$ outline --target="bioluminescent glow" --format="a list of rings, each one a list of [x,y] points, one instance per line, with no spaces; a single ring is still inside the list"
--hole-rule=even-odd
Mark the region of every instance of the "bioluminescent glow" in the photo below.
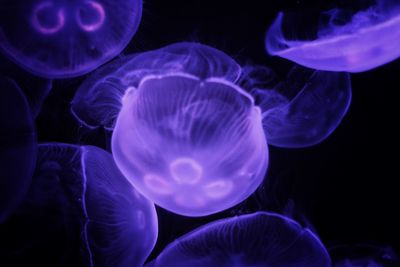
[[[34,123],[29,105],[23,93],[17,84],[12,80],[0,76],[0,136],[1,140],[0,147],[0,224],[9,216],[22,200],[29,186],[33,173],[35,165],[37,151],[36,134]]]
[[[317,236],[308,229],[301,226],[296,222],[286,217],[276,214],[264,212],[257,213],[220,220],[203,226],[179,238],[166,247],[153,262],[145,266],[158,267],[185,267],[189,266],[196,267],[267,267],[271,266],[278,267],[308,267],[312,266],[325,267],[331,266],[329,255]]]
[[[90,128],[103,127],[113,130],[116,119],[122,107],[122,100],[125,93],[129,88],[138,88],[142,79],[149,75],[165,75],[171,73],[185,73],[202,79],[206,79],[212,77],[230,81],[234,83],[239,80],[242,71],[240,66],[231,58],[222,52],[208,46],[192,43],[183,42],[170,45],[157,50],[136,54],[126,56],[112,62],[99,69],[84,82],[77,92],[73,100],[71,109],[73,114],[81,123]]]
[[[400,56],[400,47],[396,44],[400,42],[400,6],[398,2],[387,0],[378,0],[377,4],[365,10],[362,10],[352,16],[350,20],[346,19],[344,15],[346,12],[336,9],[323,14],[329,16],[328,25],[322,25],[318,32],[315,40],[297,40],[286,36],[297,35],[292,33],[288,34],[291,21],[283,21],[289,19],[282,13],[280,13],[267,33],[266,42],[266,47],[269,54],[279,56],[293,61],[299,64],[315,69],[333,71],[361,72],[369,70],[385,64],[396,59]],[[345,25],[342,21],[346,21]],[[284,22],[288,27],[284,26]]]
[[[114,131],[112,139],[113,155],[119,168],[139,191],[160,206],[176,213],[191,216],[208,215],[228,208],[244,200],[256,189],[263,179],[268,163],[267,140],[271,137],[271,144],[286,147],[302,147],[312,145],[322,141],[336,128],[347,109],[351,96],[348,74],[316,73],[303,75],[304,71],[294,70],[290,77],[297,75],[303,80],[308,79],[303,88],[295,88],[299,81],[287,81],[285,85],[289,95],[281,91],[282,82],[274,88],[260,89],[246,71],[229,56],[211,47],[194,43],[178,43],[157,50],[129,56],[103,67],[85,82],[77,92],[72,103],[72,112],[81,123],[92,128],[102,126]],[[255,98],[259,100],[256,105]]]
[[[9,226],[11,230],[19,231],[12,242],[7,243],[8,255],[13,255],[13,249],[18,250],[23,247],[23,251],[16,254],[12,261],[16,266],[25,266],[21,263],[40,264],[44,258],[54,260],[45,266],[56,266],[60,260],[66,266],[102,266],[123,267],[128,266],[141,267],[153,248],[157,238],[158,230],[157,219],[154,204],[139,194],[123,176],[115,164],[111,154],[96,147],[50,143],[39,145],[38,159],[35,174],[29,192],[22,205],[10,219]],[[80,259],[80,263],[66,262],[72,259]],[[69,244],[67,248],[73,247],[77,250],[67,250],[62,246]],[[24,226],[15,230],[11,225],[22,225]],[[46,252],[50,250],[54,254],[50,256]]]
[[[262,126],[261,111],[255,104],[251,95],[233,83],[240,75],[240,66],[225,54],[211,47],[194,43],[180,43],[157,50],[133,56],[123,64],[113,63],[114,71],[104,76],[108,69],[100,71],[104,74],[95,81],[89,79],[78,92],[73,102],[72,109],[77,118],[81,114],[95,118],[91,123],[104,120],[109,127],[115,126],[112,139],[113,156],[118,166],[124,174],[139,191],[160,206],[176,213],[191,216],[201,216],[211,214],[231,207],[247,198],[259,185],[264,177],[268,163],[268,149]]]
[[[265,137],[263,132],[260,109],[254,105],[253,100],[249,95],[234,85],[219,79],[211,79],[201,80],[194,76],[170,74],[165,76],[147,77],[139,86],[124,97],[122,109],[118,117],[112,140],[113,155],[120,169],[144,195],[148,196],[159,205],[177,213],[192,216],[207,215],[233,206],[248,197],[263,180],[268,162],[268,151]]]
[[[142,0],[126,0],[122,1],[106,0],[65,1],[57,0],[43,0],[25,1],[3,0],[0,9],[0,48],[13,60],[24,68],[37,75],[50,78],[67,78],[82,75],[98,67],[121,52],[136,33],[141,19],[142,7]]]
[[[346,114],[350,105],[352,97],[352,92],[350,78],[349,74],[320,71],[313,71],[296,67],[295,66],[289,74],[284,82],[272,89],[256,90],[252,93],[261,99],[260,107],[264,110],[263,117],[263,123],[268,142],[268,144],[280,147],[294,148],[307,147],[320,143],[328,137],[339,125]]]

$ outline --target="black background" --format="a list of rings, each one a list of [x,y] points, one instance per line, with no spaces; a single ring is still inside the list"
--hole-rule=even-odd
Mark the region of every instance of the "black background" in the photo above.
[[[245,202],[227,211],[203,218],[187,218],[159,209],[159,237],[157,245],[151,256],[153,258],[171,241],[192,229],[219,218],[262,210],[282,212],[313,228],[328,248],[340,244],[366,243],[392,247],[399,252],[400,246],[400,227],[399,205],[400,201],[398,139],[398,93],[400,82],[400,59],[371,71],[352,75],[353,99],[350,110],[337,130],[323,143],[307,149],[286,149],[270,148],[270,165],[264,185]],[[282,59],[269,57],[264,50],[265,31],[280,10],[299,12],[310,10],[326,10],[336,6],[348,6],[350,1],[304,1],[252,0],[240,1],[218,0],[145,0],[142,22],[138,33],[121,55],[154,49],[176,42],[185,41],[196,41],[213,46],[227,53],[241,63],[267,65],[282,75],[294,64]],[[54,141],[59,142],[96,145],[108,149],[107,134],[102,130],[89,131],[75,121],[69,111],[69,103],[84,77],[74,79],[55,81],[53,89],[45,101],[37,121],[38,138],[40,142]],[[354,1],[350,3],[356,8],[366,2]]]

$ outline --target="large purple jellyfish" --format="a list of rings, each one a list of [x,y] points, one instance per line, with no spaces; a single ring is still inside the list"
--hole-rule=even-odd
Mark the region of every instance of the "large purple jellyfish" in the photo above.
[[[83,0],[79,1],[49,0],[3,0],[0,9],[0,47],[4,53],[21,66],[37,75],[52,78],[67,78],[82,75],[98,67],[121,52],[132,38],[137,30],[141,19],[142,7],[142,0],[126,0],[122,1],[110,0]]]
[[[29,105],[22,91],[14,81],[0,76],[0,139],[1,137],[0,150],[0,223],[5,220],[20,203],[28,188],[32,177],[35,165],[37,151],[36,134],[35,128]]]
[[[2,252],[6,251],[2,259],[17,266],[37,265],[42,266],[72,266],[141,267],[155,245],[157,234],[157,219],[154,204],[139,194],[122,175],[116,166],[110,153],[95,147],[51,143],[39,145],[38,160],[33,181],[24,203],[10,220],[0,228],[2,238],[0,245]],[[51,256],[46,252],[52,251]]]
[[[214,222],[201,227],[179,238],[166,247],[162,253],[148,266],[157,267],[265,267],[271,266],[278,267],[331,267],[328,253],[316,235],[308,229],[301,226],[296,222],[281,215],[264,212],[258,212],[253,214],[239,216]]]
[[[274,119],[273,124],[282,129],[275,132],[287,135],[290,130],[306,132],[310,123],[302,128],[295,124],[293,113],[298,112],[312,117],[312,121],[316,123],[317,118],[323,119],[327,111],[333,112],[338,105],[334,96],[342,92],[322,84],[318,89],[318,81],[312,86],[299,94],[299,100],[285,106],[286,112],[277,112],[276,105],[286,104],[286,98],[276,90],[269,90],[280,96],[279,101],[265,91],[252,87],[255,83],[246,81],[246,73],[235,61],[225,54],[211,47],[194,43],[178,43],[157,50],[131,56],[112,63],[101,69],[84,83],[78,91],[72,103],[72,111],[76,118],[89,127],[103,126],[110,130],[114,130],[112,140],[113,155],[118,166],[124,174],[140,192],[160,206],[176,213],[189,216],[201,216],[211,214],[231,207],[247,198],[258,186],[264,177],[268,163],[268,150],[262,121],[273,108],[274,113],[271,118],[277,119],[276,115],[281,115],[283,122],[279,126]],[[324,123],[315,125],[310,129],[320,141],[329,134],[314,133],[316,131],[332,131],[340,120],[324,120]],[[316,90],[321,98],[324,92],[330,94],[329,101],[319,103],[310,110],[301,110],[301,102],[306,109],[315,95]],[[334,74],[332,87],[337,83],[336,78],[345,79],[347,74]],[[261,99],[260,104],[256,104],[253,93]],[[331,121],[334,125],[327,125]],[[322,106],[328,103],[329,107]],[[342,109],[339,113],[341,119]]]
[[[328,16],[328,23],[323,23],[318,32],[315,39],[309,40],[294,39],[295,33],[289,33],[288,29],[291,22],[287,15],[280,13],[273,24],[268,31],[266,39],[266,47],[269,54],[282,57],[311,68],[323,70],[334,71],[360,72],[372,69],[387,63],[396,59],[400,56],[400,47],[397,45],[400,41],[400,6],[398,1],[388,0],[378,0],[376,5],[364,10],[359,11],[348,18],[348,13],[343,10],[336,9],[323,14]]]

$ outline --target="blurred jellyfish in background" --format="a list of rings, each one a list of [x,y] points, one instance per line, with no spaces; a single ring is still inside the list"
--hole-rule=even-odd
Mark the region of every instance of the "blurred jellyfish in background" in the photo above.
[[[400,5],[398,1],[390,0],[377,0],[375,4],[366,9],[362,9],[355,13],[344,9],[336,9],[323,13],[321,17],[321,22],[316,34],[309,33],[314,37],[310,40],[295,37],[301,33],[291,32],[292,26],[299,22],[289,14],[280,13],[268,31],[266,38],[266,47],[269,54],[282,57],[311,68],[316,69],[332,71],[363,72],[378,67],[396,59],[400,56],[400,49],[398,45],[400,41]]]
[[[296,100],[288,100],[276,90],[264,91],[253,87],[255,83],[247,81],[247,72],[229,56],[211,47],[195,43],[178,43],[157,50],[129,56],[103,67],[83,83],[73,99],[71,110],[75,117],[83,124],[93,128],[101,126],[113,131],[112,143],[113,155],[120,170],[140,192],[163,208],[185,216],[205,216],[231,207],[247,198],[262,183],[268,164],[268,135],[289,147],[297,147],[315,144],[328,136],[341,120],[332,118],[336,108],[340,118],[344,113],[340,105],[342,99],[336,95],[349,88],[334,90],[335,85],[344,84],[349,75],[325,73],[333,84],[323,84],[317,73],[313,86],[304,86]],[[296,126],[296,119],[305,119],[313,116],[305,127]],[[263,127],[263,118],[268,125],[269,132],[266,139]],[[319,100],[313,102],[311,98],[325,98],[324,93],[328,95],[329,101]],[[255,103],[255,96],[260,100],[260,105]],[[306,141],[301,140],[300,135],[308,137]],[[323,123],[314,125],[321,118]],[[296,140],[303,142],[297,145]],[[280,128],[271,130],[275,126]],[[325,119],[328,114],[331,118]]]
[[[264,110],[263,115],[263,123],[268,144],[279,147],[298,148],[311,146],[319,143],[326,139],[339,125],[350,107],[352,95],[350,76],[346,73],[339,73],[320,71],[314,71],[309,69],[294,67],[288,75],[286,80],[276,86],[272,89],[255,89],[253,94],[261,100],[260,106]]]
[[[29,186],[33,173],[35,165],[37,150],[37,144],[35,128],[29,105],[22,91],[13,80],[0,76],[0,122],[1,126],[0,131],[0,190],[0,224],[9,216],[22,200]]]
[[[86,79],[77,92],[73,100],[71,110],[74,115],[81,123],[90,128],[104,127],[110,130],[114,130],[115,122],[122,107],[122,100],[128,88],[132,87],[137,88],[142,80],[149,75],[161,75],[177,73],[180,74],[184,73],[204,79],[212,77],[219,78],[230,81],[234,84],[240,77],[242,71],[240,65],[227,55],[220,51],[208,46],[196,43],[183,42],[170,45],[157,50],[125,56],[110,63],[99,69]]]
[[[24,68],[37,75],[50,78],[67,78],[82,75],[93,70],[120,53],[136,33],[141,19],[142,7],[142,0],[126,0],[122,1],[108,0],[92,0],[74,1],[52,0],[35,0],[31,1],[17,0],[3,0],[0,9],[0,47],[7,56]]]
[[[158,230],[157,221],[154,205],[138,193],[126,180],[115,165],[111,154],[96,147],[51,143],[39,145],[38,160],[33,181],[26,198],[21,206],[15,213],[0,229],[0,252],[1,258],[7,262],[11,262],[16,266],[36,265],[41,266],[104,266],[111,267],[124,266],[141,267],[155,245]],[[53,251],[50,256],[47,251]]]
[[[333,267],[393,267],[400,266],[400,262],[398,257],[391,247],[380,247],[375,245],[361,244],[355,245],[343,245],[334,247],[330,250],[330,254],[334,262]]]
[[[195,230],[179,238],[166,247],[157,258],[145,267],[185,267],[189,266],[196,267],[267,267],[271,266],[278,267],[326,267],[331,266],[329,256],[324,246],[315,234],[308,229],[303,227],[296,222],[281,215],[265,212],[258,212],[252,214],[229,218],[210,223]]]
[[[30,73],[25,71],[21,69],[6,58],[0,55],[0,73],[12,79],[21,88],[25,95],[31,109],[33,117],[36,118],[39,114],[41,110],[43,103],[53,87],[53,82],[51,79],[47,79],[35,76]]]

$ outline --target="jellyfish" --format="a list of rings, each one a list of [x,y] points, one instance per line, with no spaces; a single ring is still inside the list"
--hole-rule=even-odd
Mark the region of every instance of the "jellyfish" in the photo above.
[[[266,136],[269,144],[274,146],[288,148],[300,148],[312,146],[322,142],[329,137],[340,124],[347,113],[351,103],[352,95],[351,83],[349,74],[321,71],[316,71],[297,67],[293,67],[286,80],[273,88],[261,89],[257,89],[252,93],[261,99],[260,105],[264,111],[263,114],[263,124]]]
[[[66,1],[58,0],[36,0],[30,1],[16,0],[3,0],[0,9],[0,47],[7,56],[25,69],[39,76],[50,78],[68,78],[82,75],[93,70],[117,55],[125,48],[137,31],[141,19],[142,7],[142,0],[127,0],[121,1],[99,0]]]
[[[41,111],[42,106],[46,98],[49,94],[53,86],[53,80],[39,77],[35,76],[30,73],[23,70],[16,65],[5,57],[0,54],[0,73],[9,78],[13,80],[22,90],[25,95],[30,107],[32,111],[32,115],[35,119]]]
[[[232,82],[239,78],[240,70],[238,64],[225,54],[213,48],[193,43],[179,43],[162,49],[133,56],[123,64],[115,63],[109,75],[107,68],[100,70],[101,74],[98,80],[89,80],[81,87],[73,101],[72,108],[74,114],[89,114],[91,118],[98,118],[108,126],[113,128],[112,145],[114,159],[122,172],[141,193],[165,209],[187,216],[201,216],[211,214],[228,208],[244,200],[256,189],[263,179],[268,165],[268,150],[261,122],[261,110],[255,104],[250,94]]]
[[[186,266],[201,267],[266,267],[270,266],[279,267],[326,267],[331,266],[329,256],[324,246],[315,234],[307,228],[303,227],[293,220],[278,214],[266,212],[259,212],[251,214],[238,216],[213,222],[203,226],[177,239],[167,246],[153,262],[145,267],[182,267]]]
[[[57,143],[39,144],[38,160],[34,177],[32,184],[22,206],[4,227],[0,229],[7,238],[0,240],[1,245],[6,252],[6,259],[18,266],[32,265],[49,266],[62,266],[57,264],[61,262],[63,266],[105,266],[109,267],[126,266],[141,267],[155,245],[157,234],[157,219],[154,205],[136,191],[122,175],[116,166],[111,155],[107,152],[96,147],[71,145]],[[53,252],[50,256],[48,250]]]
[[[36,132],[29,105],[24,95],[19,87],[13,80],[0,76],[0,135],[1,139],[0,148],[0,223],[4,221],[14,210],[22,200],[29,186],[34,171],[37,148]]]
[[[247,78],[247,72],[234,60],[222,52],[211,47],[196,43],[178,43],[153,51],[131,55],[106,65],[86,80],[78,90],[72,102],[71,109],[75,117],[83,124],[91,128],[102,126],[112,132],[112,149],[114,158],[121,171],[140,192],[160,206],[175,213],[187,216],[204,216],[224,210],[238,204],[252,194],[264,179],[268,164],[268,136],[264,131],[265,114],[270,113],[271,120],[283,130],[275,132],[287,135],[290,130],[305,132],[311,124],[310,132],[332,130],[336,127],[325,125],[336,120],[326,120],[316,127],[310,123],[302,129],[295,124],[295,117],[288,113],[292,110],[312,117],[312,122],[316,124],[317,118],[323,119],[326,112],[333,112],[337,106],[335,94],[339,94],[342,90],[331,90],[324,84],[318,84],[318,79],[313,86],[305,88],[308,93],[300,93],[299,100],[285,106],[287,111],[278,112],[277,108],[287,99],[277,90],[269,90],[280,96],[279,101],[265,90],[255,87],[256,83]],[[314,90],[321,95],[331,93],[330,100],[317,102],[322,109],[302,110],[301,102],[305,109],[311,104],[309,99],[315,96]],[[339,83],[336,79],[349,75],[342,73],[331,78],[332,88]],[[321,140],[330,134],[313,133]],[[280,115],[283,120],[280,126],[273,119]],[[327,101],[330,107],[323,107]],[[272,132],[273,140],[278,138]],[[256,97],[261,100],[256,104]],[[308,140],[310,144],[316,143]]]
[[[325,12],[322,16],[321,24],[317,32],[311,40],[304,40],[300,38],[292,38],[300,33],[288,33],[289,25],[296,22],[292,21],[289,15],[280,13],[275,20],[269,30],[266,37],[266,49],[270,55],[278,56],[295,62],[301,65],[315,69],[331,71],[361,72],[370,70],[397,59],[400,55],[400,50],[397,45],[400,41],[400,6],[398,2],[390,0],[378,0],[375,5],[351,15],[347,10],[336,9]]]
[[[342,245],[334,247],[330,250],[330,253],[334,262],[333,267],[392,267],[399,266],[400,262],[398,257],[392,248],[388,246],[385,247],[381,246],[366,244],[358,244],[354,245]]]
[[[128,55],[113,61],[100,68],[92,75],[87,78],[76,93],[71,106],[72,113],[80,123],[92,129],[101,126],[109,130],[114,130],[115,122],[122,107],[122,100],[128,87],[138,87],[141,80],[150,75],[162,75],[170,73],[184,73],[204,79],[211,77],[219,78],[230,81],[234,83],[240,79],[242,69],[234,60],[222,52],[218,50],[208,46],[196,43],[183,42],[170,45],[157,50],[147,52]]]

